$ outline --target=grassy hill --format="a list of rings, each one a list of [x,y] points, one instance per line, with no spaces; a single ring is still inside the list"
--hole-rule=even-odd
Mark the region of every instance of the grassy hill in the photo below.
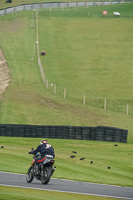
[[[132,91],[133,87],[132,80],[132,49],[133,45],[132,36],[133,29],[132,12],[133,3],[129,4],[120,4],[108,6],[99,6],[84,8],[52,9],[51,14],[49,9],[39,11],[39,39],[40,51],[45,50],[47,55],[41,58],[46,76],[49,81],[49,90],[43,84],[37,62],[36,37],[36,27],[35,23],[36,11],[26,11],[0,17],[0,43],[8,63],[10,69],[11,81],[9,86],[0,105],[0,123],[30,124],[36,124],[79,125],[90,126],[103,125],[112,126],[129,129],[129,142],[133,141],[132,126],[133,110]],[[120,19],[115,18],[112,13],[115,9],[121,13]],[[108,12],[107,18],[102,16],[102,11],[106,9]],[[104,99],[107,98],[107,109],[104,111]],[[83,96],[85,92],[87,104],[83,105]],[[129,103],[129,115],[126,114],[126,107]],[[66,100],[63,96],[64,88],[66,88]],[[54,92],[53,84],[56,84],[56,96]],[[33,57],[33,62],[30,61]]]

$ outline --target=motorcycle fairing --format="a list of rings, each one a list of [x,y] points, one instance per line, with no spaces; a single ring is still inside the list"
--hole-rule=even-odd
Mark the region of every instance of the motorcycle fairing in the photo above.
[[[53,156],[51,155],[46,155],[45,159],[43,160],[42,165],[44,165],[44,164],[52,162],[52,166],[54,163]]]

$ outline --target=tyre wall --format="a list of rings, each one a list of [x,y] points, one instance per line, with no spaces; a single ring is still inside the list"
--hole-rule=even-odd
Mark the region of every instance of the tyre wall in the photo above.
[[[101,126],[93,127],[73,126],[58,126],[38,125],[25,125],[5,124],[0,124],[0,136],[15,137],[24,137],[43,138],[52,138],[67,139],[86,140],[106,141],[111,142],[120,142],[125,143],[127,142],[128,130],[112,127]]]

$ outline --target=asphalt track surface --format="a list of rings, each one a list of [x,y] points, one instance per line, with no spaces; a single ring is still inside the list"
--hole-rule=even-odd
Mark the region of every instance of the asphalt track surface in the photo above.
[[[41,182],[35,179],[34,179],[32,183],[27,183],[26,180],[26,175],[20,174],[10,173],[4,172],[0,172],[0,185],[7,186],[17,187],[33,189],[42,190],[54,191],[61,192],[74,193],[86,195],[90,195],[99,196],[116,198],[121,199],[131,199],[133,200],[133,188],[129,187],[123,187],[110,185],[98,184],[91,183],[85,182],[73,181],[61,179],[56,179],[52,178],[49,183],[50,184],[44,185],[42,185]]]

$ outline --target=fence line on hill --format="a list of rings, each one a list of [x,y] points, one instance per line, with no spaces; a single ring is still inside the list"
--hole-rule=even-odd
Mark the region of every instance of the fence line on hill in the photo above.
[[[133,115],[133,100],[131,99],[119,99],[99,97],[93,97],[83,91],[83,93],[82,94],[77,92],[78,93],[73,94],[73,92],[69,90],[65,87],[63,88],[55,83],[50,82],[47,78],[46,80],[46,89],[49,90],[50,93],[58,96],[63,99],[67,101],[67,100],[71,100],[78,103],[83,105],[86,106],[91,106],[105,110],[110,111],[122,113],[128,115]]]
[[[95,5],[93,6],[107,5],[119,3],[132,2],[132,0],[126,0],[114,1],[110,0],[112,1],[95,1],[91,2],[87,1],[83,2],[75,2],[71,3],[67,2],[67,3],[60,2],[50,3],[52,2],[48,3],[39,3],[27,4],[11,7],[6,8],[4,9],[0,9],[0,15],[1,15],[17,12],[26,10],[30,10],[44,8],[49,8],[51,10],[52,8],[69,7],[74,7],[87,6],[91,6]]]
[[[39,39],[38,26],[38,8],[36,11],[36,35],[37,39],[36,43],[37,45],[37,49],[38,63],[40,70],[43,82],[45,85],[45,75],[41,61],[40,56],[39,43]]]

